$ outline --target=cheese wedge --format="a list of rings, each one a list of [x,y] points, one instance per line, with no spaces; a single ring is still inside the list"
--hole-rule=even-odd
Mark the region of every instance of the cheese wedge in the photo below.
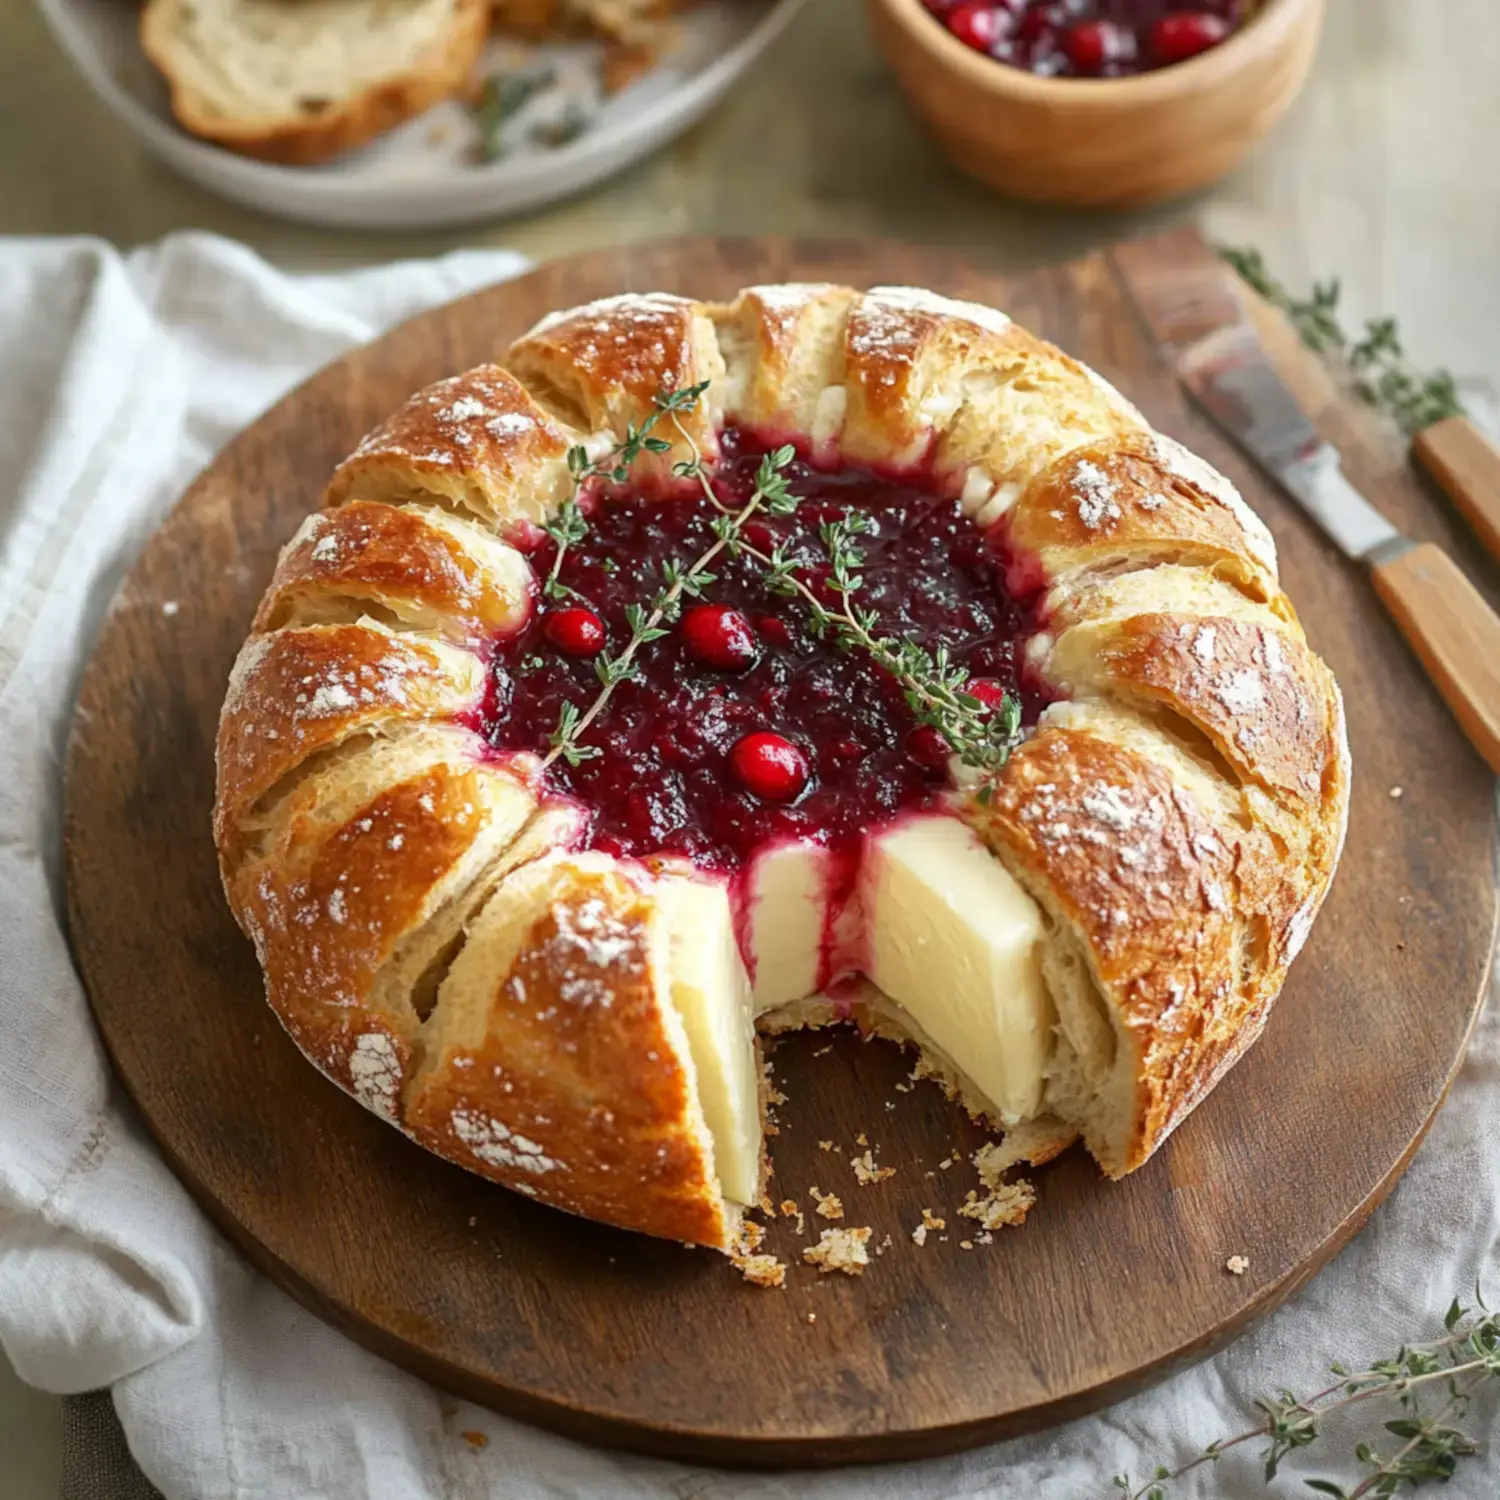
[[[685,1029],[696,1072],[700,1107],[714,1146],[716,1168],[724,1196],[742,1205],[755,1203],[759,1192],[761,1132],[753,1016],[748,975],[737,951],[727,887],[694,878],[662,878],[656,890],[671,933],[672,1000]]]
[[[931,1040],[1010,1122],[1036,1114],[1040,1106],[1055,1015],[1040,967],[1042,922],[1035,904],[962,821],[944,814],[910,818],[870,838],[863,869],[861,892],[869,979],[908,1011]]]

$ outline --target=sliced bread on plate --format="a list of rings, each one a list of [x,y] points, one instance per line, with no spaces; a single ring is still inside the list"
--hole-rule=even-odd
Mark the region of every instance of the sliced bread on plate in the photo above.
[[[317,163],[359,146],[464,88],[486,40],[490,18],[489,0],[148,0],[141,19],[142,46],[170,86],[173,115],[192,133],[233,150],[272,161],[295,164]]]

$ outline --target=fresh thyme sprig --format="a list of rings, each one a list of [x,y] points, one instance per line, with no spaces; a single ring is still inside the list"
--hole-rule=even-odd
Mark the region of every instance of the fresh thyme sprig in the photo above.
[[[1307,347],[1340,367],[1360,399],[1389,414],[1408,436],[1446,417],[1464,414],[1453,377],[1446,369],[1426,373],[1413,369],[1406,360],[1395,318],[1367,319],[1363,336],[1353,340],[1342,327],[1337,313],[1342,291],[1338,279],[1314,284],[1307,299],[1294,297],[1270,272],[1260,251],[1221,245],[1218,252],[1247,284],[1286,315]]]
[[[1453,1302],[1445,1319],[1445,1336],[1428,1344],[1401,1348],[1396,1355],[1355,1373],[1340,1364],[1330,1367],[1337,1383],[1300,1400],[1289,1391],[1257,1402],[1266,1420],[1256,1428],[1216,1442],[1179,1468],[1158,1467],[1151,1479],[1136,1489],[1128,1475],[1116,1475],[1113,1485],[1131,1500],[1169,1500],[1169,1485],[1245,1443],[1265,1439],[1264,1477],[1270,1483],[1287,1457],[1320,1439],[1326,1417],[1340,1409],[1377,1399],[1395,1400],[1402,1414],[1383,1425],[1402,1444],[1387,1455],[1362,1442],[1353,1453],[1364,1474],[1350,1489],[1320,1477],[1303,1481],[1309,1490],[1339,1500],[1388,1500],[1403,1484],[1415,1487],[1428,1481],[1447,1482],[1462,1460],[1479,1452],[1473,1440],[1453,1424],[1461,1419],[1477,1388],[1500,1377],[1500,1316],[1490,1312],[1477,1292],[1475,1309]],[[1423,1395],[1435,1385],[1443,1398],[1435,1407],[1423,1406]]]
[[[637,675],[635,660],[642,647],[668,634],[664,626],[678,619],[683,596],[699,597],[716,578],[708,566],[727,548],[736,546],[744,523],[759,510],[782,515],[795,508],[796,498],[789,493],[783,471],[793,458],[795,450],[788,445],[763,455],[752,492],[743,506],[734,511],[714,500],[720,514],[713,519],[714,542],[686,568],[670,557],[662,565],[662,586],[646,608],[634,603],[625,609],[632,636],[617,656],[600,655],[594,667],[602,689],[588,709],[581,713],[571,702],[563,705],[556,730],[547,738],[551,749],[541,765],[543,770],[559,757],[574,767],[602,753],[595,747],[580,744],[583,735],[605,707],[617,686]],[[658,398],[656,410],[641,430],[641,445],[653,452],[668,451],[670,443],[645,436],[658,416],[669,415],[680,432],[684,431],[675,414],[692,404],[678,399],[685,391]],[[694,446],[694,459],[674,466],[680,475],[701,471],[701,458]],[[628,469],[616,466],[610,477],[621,483]],[[694,403],[707,385],[690,388]]]
[[[556,600],[582,597],[559,580],[567,549],[587,534],[588,524],[579,504],[583,490],[590,480],[600,478],[624,484],[632,465],[643,451],[658,454],[670,451],[671,443],[651,434],[662,418],[695,405],[710,383],[705,381],[693,386],[660,392],[653,402],[653,409],[639,425],[627,424],[625,437],[598,460],[591,460],[583,444],[568,448],[566,459],[572,483],[570,493],[542,528],[558,546],[542,590],[545,597]]]
[[[838,607],[830,609],[797,574],[804,561],[788,554],[783,543],[767,554],[736,535],[731,548],[756,560],[764,570],[764,582],[771,592],[787,597],[799,597],[810,607],[810,627],[819,638],[831,637],[845,651],[862,650],[897,680],[917,720],[938,730],[965,764],[990,776],[1002,769],[1019,736],[1021,708],[1019,700],[1009,692],[994,709],[964,690],[969,671],[953,662],[946,646],[931,654],[915,642],[879,636],[877,614],[851,602],[862,586],[863,555],[854,539],[874,528],[868,515],[850,510],[840,519],[821,523],[819,534],[829,565],[828,589],[839,597]],[[674,416],[673,423],[694,457],[676,468],[680,475],[697,479],[710,503],[723,513],[726,509],[712,488],[695,442]],[[989,802],[993,781],[985,780],[976,794],[981,802]]]

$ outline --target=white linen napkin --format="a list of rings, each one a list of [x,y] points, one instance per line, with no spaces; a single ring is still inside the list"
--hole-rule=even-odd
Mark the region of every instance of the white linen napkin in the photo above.
[[[77,675],[117,580],[150,529],[225,440],[311,369],[418,309],[518,271],[516,255],[481,251],[339,275],[287,276],[227,241],[191,233],[125,257],[92,240],[0,241],[0,1265],[0,1341],[23,1379],[59,1393],[109,1386],[136,1460],[169,1500],[811,1500],[1105,1499],[1113,1473],[1181,1462],[1213,1439],[1254,1424],[1253,1397],[1283,1387],[1318,1389],[1328,1360],[1367,1361],[1437,1329],[1453,1292],[1494,1279],[1500,1171],[1500,1019],[1486,1017],[1448,1105],[1395,1197],[1337,1262],[1278,1314],[1218,1358],[1101,1415],[1030,1439],[918,1465],[779,1476],[719,1473],[585,1448],[449,1398],[346,1342],[249,1269],[211,1228],[157,1156],[112,1083],[61,933],[58,846],[60,761]],[[1263,1496],[1253,1444],[1171,1495]],[[1303,1472],[1348,1476],[1356,1431],[1335,1423]],[[1493,1496],[1496,1468],[1488,1457],[1465,1468],[1447,1496]],[[1481,1433],[1493,1424],[1491,1404],[1473,1414]]]

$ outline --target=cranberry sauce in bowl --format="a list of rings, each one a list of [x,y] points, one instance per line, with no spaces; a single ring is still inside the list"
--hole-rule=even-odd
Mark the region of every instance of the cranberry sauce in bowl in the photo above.
[[[701,599],[685,598],[681,618],[637,655],[638,677],[618,686],[581,741],[601,753],[574,766],[556,759],[547,772],[553,785],[591,810],[590,846],[623,856],[678,855],[709,871],[735,872],[764,844],[806,839],[836,851],[853,849],[868,826],[935,804],[948,787],[948,747],[938,732],[918,723],[897,682],[860,650],[847,651],[812,634],[807,603],[771,593],[758,560],[719,554]],[[1033,722],[1044,701],[1021,677],[1020,647],[1031,600],[1017,601],[1005,589],[1005,559],[949,498],[852,468],[818,469],[798,459],[784,472],[801,503],[789,517],[753,516],[744,539],[767,555],[778,543],[806,562],[797,575],[835,606],[818,526],[863,511],[872,529],[858,539],[867,564],[856,602],[877,614],[881,635],[914,639],[931,652],[943,647],[973,675],[968,691],[998,705],[1007,689],[1020,691],[1024,722]],[[618,653],[630,638],[626,609],[649,604],[671,559],[685,569],[714,543],[714,510],[699,490],[647,498],[626,488],[604,496],[592,509],[588,533],[568,548],[559,575],[573,596],[549,603],[518,635],[499,643],[483,715],[483,730],[494,745],[546,754],[565,703],[584,713],[599,696],[598,652]],[[724,503],[739,509],[752,491],[763,447],[731,430],[713,484]],[[540,578],[553,567],[557,544],[547,537],[530,559]]]
[[[999,61],[1044,76],[1095,78],[1125,77],[1182,62],[1224,41],[1255,10],[1255,0],[923,0],[940,22],[966,45]]]

